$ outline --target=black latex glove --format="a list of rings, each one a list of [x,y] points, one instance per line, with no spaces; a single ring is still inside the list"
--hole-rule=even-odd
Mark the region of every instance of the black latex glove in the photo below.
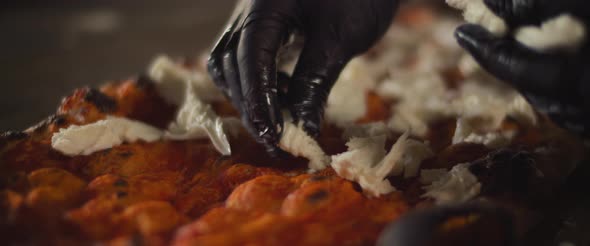
[[[467,24],[458,28],[455,34],[459,44],[472,54],[482,67],[495,76],[515,86],[529,101],[537,110],[548,115],[556,123],[572,132],[586,136],[590,135],[590,83],[590,60],[588,56],[590,48],[587,41],[579,51],[574,53],[560,52],[538,52],[528,48],[511,38],[497,38],[483,28],[476,25]],[[506,20],[512,28],[524,25],[537,25],[550,18],[563,13],[569,13],[588,24],[590,8],[590,0],[484,0],[487,6],[499,16]]]
[[[513,217],[510,213],[503,208],[483,203],[469,203],[465,204],[441,206],[426,209],[416,210],[402,216],[382,231],[377,243],[378,246],[418,246],[451,245],[455,246],[470,245],[501,245],[508,246],[519,245],[516,235]],[[444,231],[444,224],[453,219],[469,217],[470,216],[476,216],[476,221],[471,223],[460,229]]]
[[[296,68],[288,84],[286,100],[295,119],[304,122],[304,129],[312,136],[318,136],[324,107],[330,90],[343,68],[354,56],[366,51],[382,36],[389,26],[399,0],[244,0],[243,4],[239,5],[233,21],[222,36],[211,54],[208,64],[210,73],[217,86],[221,88],[240,112],[245,125],[258,141],[263,144],[272,155],[278,153],[277,145],[281,136],[283,123],[278,99],[277,66],[277,53],[280,47],[285,44],[289,36],[294,33],[303,35],[305,43]]]

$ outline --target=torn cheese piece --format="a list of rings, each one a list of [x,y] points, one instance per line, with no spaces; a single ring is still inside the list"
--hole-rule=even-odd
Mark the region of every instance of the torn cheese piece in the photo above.
[[[447,4],[452,7],[463,11],[463,15],[466,21],[470,23],[477,24],[481,25],[492,33],[498,36],[503,36],[507,33],[508,27],[505,21],[499,17],[488,8],[482,0],[446,0]]]
[[[422,161],[432,156],[433,154],[429,147],[419,141],[408,139],[409,134],[406,131],[396,142],[388,153],[384,150],[385,142],[388,137],[384,135],[365,138],[353,138],[347,143],[348,151],[337,155],[332,156],[332,161],[331,165],[339,176],[348,180],[358,182],[359,184],[368,195],[377,197],[395,191],[395,189],[386,178],[391,175],[400,175],[403,173],[406,178],[416,176]]]
[[[519,28],[516,32],[515,36],[516,40],[529,47],[541,51],[563,50],[570,51],[575,51],[582,45],[586,38],[586,29],[584,24],[576,18],[568,14],[563,14],[546,21],[539,27],[535,26],[528,26]]]
[[[419,174],[420,167],[423,161],[434,156],[434,153],[430,147],[424,143],[416,140],[410,139],[406,141],[405,152],[402,156],[401,164],[403,162],[404,170],[404,178],[410,178],[415,177]]]
[[[391,175],[398,176],[403,174],[404,178],[409,178],[417,176],[422,161],[433,156],[434,154],[430,147],[422,142],[408,138],[409,136],[409,132],[404,133],[392,147],[388,154],[383,159],[379,164],[378,175]]]
[[[224,130],[224,126],[222,118],[218,117],[212,109],[210,105],[204,103],[198,99],[196,94],[195,94],[191,83],[187,83],[187,88],[185,91],[184,101],[178,112],[175,120],[169,127],[165,134],[165,138],[176,140],[185,140],[192,139],[209,138],[216,149],[223,155],[231,155],[231,147],[227,136]]]
[[[345,68],[342,72],[330,93],[326,104],[325,115],[326,121],[340,127],[346,127],[367,114],[367,93],[376,86],[376,81],[365,71],[368,71],[368,64],[360,59],[353,59]]]
[[[419,180],[421,184],[429,185],[440,179],[448,173],[447,169],[442,168],[440,169],[422,169],[420,172],[420,176]]]
[[[451,106],[450,95],[441,75],[434,71],[402,74],[400,73],[380,85],[377,91],[381,97],[401,100],[393,106],[393,115],[388,124],[394,130],[402,132],[411,130],[413,134],[421,137],[426,135],[429,127],[429,124],[439,119],[451,116],[454,116],[455,112]]]
[[[483,144],[487,147],[494,149],[504,147],[510,144],[515,135],[515,132],[510,130],[491,130],[491,131],[484,129],[490,124],[484,123],[480,126],[482,119],[469,119],[462,117],[457,120],[456,127],[452,142],[454,144],[462,143],[462,142]]]
[[[153,61],[148,71],[149,76],[155,81],[159,93],[168,101],[179,106],[174,122],[171,123],[164,135],[165,139],[178,140],[183,140],[209,138],[217,151],[224,155],[231,155],[231,147],[227,136],[225,132],[227,126],[224,127],[224,120],[218,117],[207,102],[216,101],[223,98],[220,92],[208,78],[206,74],[193,71],[183,67],[179,64],[175,63],[167,56],[160,56]]]
[[[533,107],[522,95],[517,95],[508,107],[507,114],[511,117],[515,119],[519,123],[531,126],[536,126],[538,122],[537,115]]]
[[[140,140],[148,142],[153,142],[159,140],[163,135],[162,131],[158,129],[141,122],[119,117],[110,117],[91,124],[79,126],[74,125],[60,130],[52,136],[52,147],[56,150],[68,156],[83,155],[88,155],[98,151],[108,149],[126,142],[131,143]]]
[[[188,90],[187,83],[191,84],[193,92],[196,94],[199,99],[208,102],[220,101],[224,99],[223,95],[209,78],[205,71],[203,72],[190,70],[176,63],[166,56],[158,56],[151,64],[148,69],[148,76],[156,82],[156,86],[159,92],[167,101],[176,105],[180,105],[185,101],[184,96],[186,95],[185,91]]]
[[[311,172],[322,170],[328,166],[330,159],[325,153],[317,142],[305,132],[302,128],[297,126],[292,123],[284,123],[283,134],[280,141],[279,146],[282,149],[297,157],[306,157],[309,161],[309,168]]]
[[[378,175],[376,164],[382,160],[386,153],[384,149],[386,138],[384,135],[370,138],[353,138],[347,143],[348,151],[337,155],[332,156],[332,161],[331,165],[337,174],[343,178],[352,181],[357,182],[369,196],[378,197],[382,195],[390,193],[396,190],[386,178],[389,170],[383,175]]]
[[[484,119],[478,123],[477,131],[481,133],[493,133],[484,139],[471,138],[474,141],[483,142],[487,141],[492,145],[499,143],[492,139],[508,115],[526,125],[536,125],[536,114],[533,109],[524,98],[513,89],[502,83],[481,73],[477,74],[470,70],[469,78],[463,82],[458,89],[448,89],[440,75],[432,72],[416,73],[401,73],[393,74],[391,79],[387,80],[380,84],[378,91],[382,97],[399,100],[393,107],[393,114],[389,121],[388,126],[394,130],[399,131],[411,130],[416,136],[425,136],[431,123],[441,120],[458,117]],[[469,133],[460,139],[468,138]]]
[[[443,176],[429,185],[424,187],[426,191],[423,197],[433,198],[437,204],[461,203],[469,200],[479,195],[481,188],[481,184],[476,177],[468,169],[469,164],[463,163],[465,164],[459,164],[455,166]]]
[[[347,140],[353,138],[360,138],[373,137],[385,135],[385,136],[390,137],[392,133],[391,129],[383,122],[375,122],[371,123],[356,125],[352,125],[345,128],[342,135],[343,140]]]

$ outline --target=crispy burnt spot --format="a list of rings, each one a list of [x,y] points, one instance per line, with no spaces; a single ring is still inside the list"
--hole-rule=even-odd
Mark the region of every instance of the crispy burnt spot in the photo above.
[[[4,143],[14,141],[21,140],[27,138],[29,135],[27,133],[18,131],[8,131],[1,134],[0,135],[0,143]]]
[[[85,101],[90,103],[97,107],[98,110],[103,113],[108,113],[113,112],[116,110],[117,106],[117,102],[112,98],[106,95],[98,90],[94,88],[87,88],[86,95],[85,93],[84,99]]]
[[[128,192],[124,191],[120,191],[116,192],[116,197],[119,198],[124,198],[128,196]]]
[[[472,162],[469,167],[469,171],[474,174],[482,185],[482,194],[491,196],[507,194],[516,195],[529,195],[530,191],[534,189],[535,184],[544,176],[541,172],[535,165],[535,158],[529,153],[524,151],[504,149],[499,150],[491,153],[484,158]]]
[[[329,194],[328,191],[321,189],[323,190],[319,190],[313,193],[307,197],[307,201],[312,204],[317,203],[328,198]]]
[[[121,178],[118,179],[118,180],[114,182],[114,186],[117,187],[127,187],[129,185],[127,181]]]
[[[137,87],[138,88],[143,89],[152,87],[155,83],[149,76],[145,74],[140,74],[134,81]]]
[[[316,182],[324,181],[330,179],[330,177],[318,175],[314,175],[309,178],[309,181]]]

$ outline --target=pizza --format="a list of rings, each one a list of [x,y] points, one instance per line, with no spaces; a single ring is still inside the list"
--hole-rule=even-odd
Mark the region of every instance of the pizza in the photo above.
[[[240,125],[237,113],[211,83],[200,60],[175,60],[159,57],[145,74],[126,80],[109,82],[98,88],[81,88],[64,98],[54,115],[27,130],[2,133],[0,140],[0,224],[2,241],[9,244],[56,245],[106,244],[115,245],[389,245],[393,243],[409,245],[508,245],[523,240],[540,219],[561,185],[585,156],[585,148],[580,139],[561,130],[547,118],[534,111],[520,95],[483,72],[447,36],[461,21],[428,5],[408,5],[399,12],[397,22],[379,45],[347,66],[330,97],[321,136],[316,140],[309,138],[294,125],[281,147],[297,156],[272,159]]]

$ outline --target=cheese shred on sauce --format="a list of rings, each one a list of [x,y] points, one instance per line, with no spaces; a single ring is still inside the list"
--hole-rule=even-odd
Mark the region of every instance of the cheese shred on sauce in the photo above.
[[[478,195],[481,190],[481,184],[475,176],[468,170],[468,164],[459,164],[455,166],[447,173],[443,174],[438,170],[430,170],[432,171],[423,170],[422,176],[424,181],[433,181],[431,184],[424,187],[426,191],[423,197],[433,198],[437,204],[442,204],[461,203],[470,200]],[[438,178],[435,176],[440,175]]]
[[[316,141],[305,132],[302,128],[297,126],[292,123],[285,123],[284,128],[283,135],[278,146],[282,149],[297,157],[304,157],[308,159],[309,163],[308,165],[311,172],[322,170],[328,166],[330,160]]]
[[[332,161],[331,165],[339,176],[348,180],[356,182],[361,186],[367,195],[375,197],[390,193],[396,190],[387,179],[388,176],[393,175],[398,176],[403,174],[406,178],[417,176],[421,162],[434,155],[428,146],[421,142],[416,140],[408,139],[409,133],[406,132],[398,139],[389,152],[385,152],[385,142],[387,138],[385,135],[363,138],[353,138],[347,143],[348,151],[337,155],[332,156]]]
[[[117,117],[108,117],[108,118],[94,123],[80,126],[74,125],[59,131],[52,136],[52,147],[56,150],[68,156],[84,155],[88,155],[98,151],[105,150],[121,144],[125,142],[130,143],[140,140],[147,142],[153,142],[159,140],[163,135],[162,131],[144,123],[123,118]]]
[[[170,123],[169,128],[164,131],[141,122],[119,117],[109,117],[98,122],[80,126],[73,126],[61,130],[52,137],[52,147],[62,153],[69,156],[82,155],[88,155],[98,151],[108,149],[126,142],[130,143],[140,140],[151,142],[162,140],[184,140],[209,138],[217,150],[223,155],[231,155],[231,150],[226,131],[233,132],[228,126],[239,128],[239,124],[231,123],[232,121],[218,117],[206,101],[218,100],[219,92],[211,82],[206,80],[206,75],[195,71],[191,71],[173,62],[168,57],[158,57],[150,67],[149,74],[155,81],[160,94],[171,103],[179,105],[179,110],[174,121]]]

